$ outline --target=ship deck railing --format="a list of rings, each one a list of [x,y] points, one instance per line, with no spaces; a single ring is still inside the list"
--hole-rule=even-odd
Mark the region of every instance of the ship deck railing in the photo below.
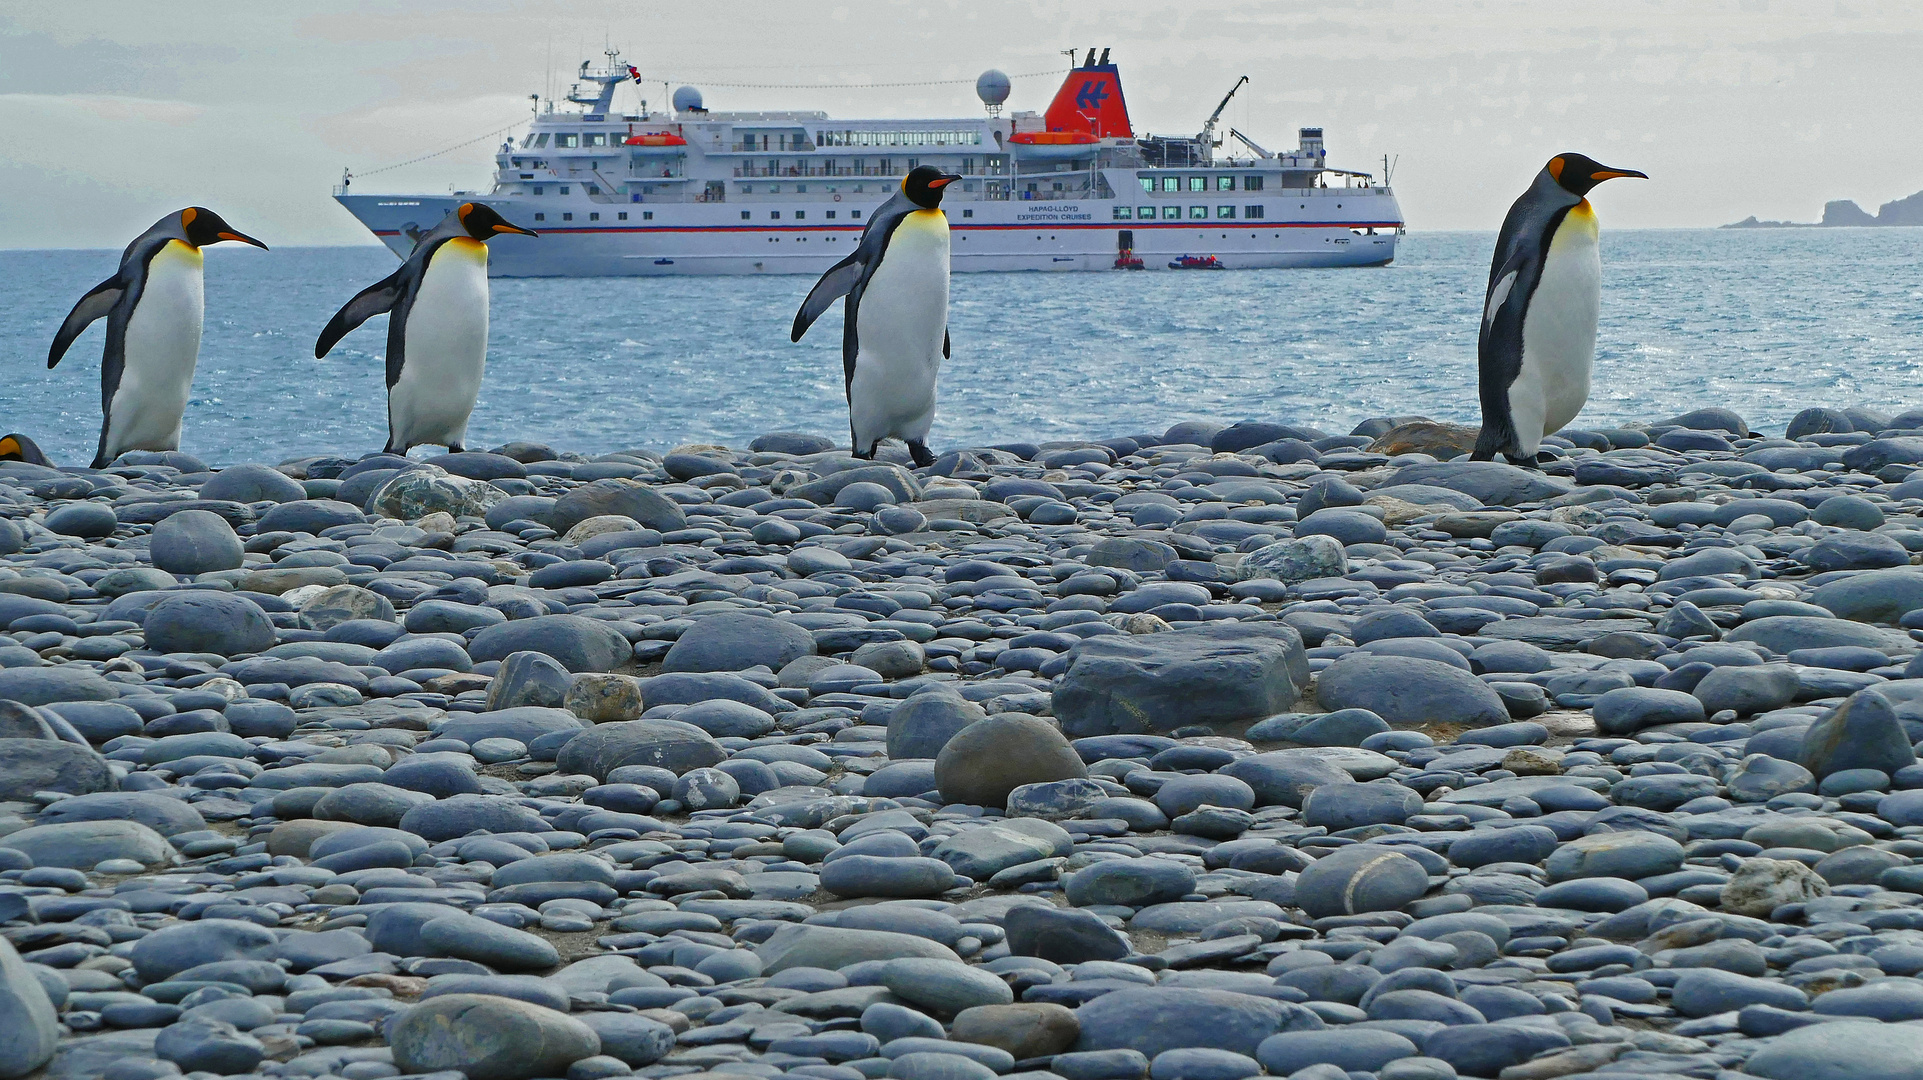
[[[908,170],[901,168],[822,166],[810,167],[797,165],[773,168],[744,166],[734,167],[732,175],[736,178],[752,179],[757,178],[779,179],[783,178],[850,177],[869,177],[890,178],[904,176]],[[1008,173],[963,173],[970,179],[1007,179]]]

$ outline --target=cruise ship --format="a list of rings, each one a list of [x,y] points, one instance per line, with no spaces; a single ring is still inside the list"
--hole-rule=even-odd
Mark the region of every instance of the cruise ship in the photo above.
[[[852,250],[869,211],[890,196],[910,169],[926,163],[960,175],[943,199],[952,231],[952,267],[957,272],[1290,268],[1386,265],[1405,225],[1392,189],[1369,173],[1329,166],[1321,128],[1301,127],[1297,148],[1272,152],[1219,120],[1242,77],[1195,136],[1138,135],[1130,120],[1117,65],[1092,48],[1069,72],[1044,112],[1004,111],[1011,80],[998,71],[985,72],[975,83],[983,114],[945,119],[838,120],[820,111],[709,111],[696,87],[679,87],[662,110],[639,99],[644,77],[611,49],[600,69],[583,62],[565,104],[539,100],[526,133],[500,146],[492,189],[433,195],[382,195],[354,190],[350,174],[335,191],[336,200],[399,256],[462,201],[482,202],[541,237],[502,236],[492,243],[492,276],[551,276],[818,274]],[[631,86],[634,112],[619,111],[617,99]]]

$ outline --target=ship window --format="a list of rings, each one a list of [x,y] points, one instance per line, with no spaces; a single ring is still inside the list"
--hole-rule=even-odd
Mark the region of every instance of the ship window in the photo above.
[[[1251,204],[1244,207],[1244,214],[1245,218],[1258,219],[1264,217],[1264,207],[1260,204]]]
[[[857,209],[858,210],[851,210],[851,219],[856,220],[860,220],[862,215],[862,211]]]
[[[533,147],[538,148],[547,147],[549,140],[549,133],[542,133],[534,137],[532,144]]]
[[[771,211],[769,215],[771,219],[779,220],[781,216],[781,211]]]
[[[588,133],[585,136],[583,145],[591,147],[605,145],[605,136],[601,133]]]
[[[1156,212],[1154,206],[1142,206],[1137,208],[1137,215],[1140,219],[1147,220],[1154,220],[1156,216]]]
[[[653,216],[652,211],[643,211],[643,220],[652,220]]]
[[[1188,190],[1192,192],[1200,192],[1206,190],[1207,178],[1200,176],[1192,176],[1188,178]]]
[[[794,218],[797,220],[805,219],[805,211],[798,211],[800,210],[794,212]]]
[[[965,218],[972,218],[973,214],[973,209],[964,209],[961,215]]]
[[[1155,179],[1152,177],[1140,177],[1138,180],[1144,192],[1153,193],[1155,189]]]
[[[544,221],[545,217],[544,213],[536,213],[534,216],[534,220],[539,221]]]
[[[826,219],[832,220],[837,217],[837,211],[833,210],[829,210],[825,212]]]
[[[591,212],[589,215],[589,221],[598,221],[601,215],[597,212]]]
[[[751,212],[744,210],[740,212],[741,219],[746,220],[751,219]]]
[[[1115,206],[1112,211],[1112,217],[1116,220],[1132,220],[1133,210],[1131,206]]]
[[[1162,209],[1162,216],[1164,220],[1176,220],[1180,218],[1181,214],[1181,207],[1174,205],[1165,205]]]
[[[1216,190],[1221,191],[1232,191],[1235,187],[1235,177],[1228,175],[1216,176]]]
[[[584,185],[585,193],[589,195],[597,195],[601,193],[598,185]]]
[[[555,138],[555,146],[558,148],[572,148],[579,145],[578,139],[578,135],[574,133],[556,133]]]
[[[533,195],[543,195],[545,192],[544,186],[533,186]]]
[[[626,221],[629,216],[627,212],[617,212],[617,220]]]
[[[1216,209],[1216,217],[1219,219],[1233,219],[1236,215],[1236,208],[1232,205],[1218,205]]]
[[[563,221],[571,221],[573,217],[572,213],[564,213],[562,216]]]
[[[563,185],[559,187],[559,193],[562,195],[566,195],[570,193],[570,187],[567,185]]]
[[[1248,175],[1243,178],[1243,189],[1246,191],[1262,191],[1264,178],[1259,175]]]
[[[1175,192],[1179,190],[1179,178],[1175,177],[1163,177],[1161,183],[1161,190],[1164,192]]]
[[[1189,219],[1206,219],[1208,216],[1208,210],[1207,206],[1194,205],[1189,206]]]

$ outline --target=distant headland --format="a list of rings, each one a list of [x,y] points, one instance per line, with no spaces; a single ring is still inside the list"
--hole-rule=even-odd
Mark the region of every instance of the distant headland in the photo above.
[[[1720,227],[1725,229],[1766,228],[1860,227],[1867,226],[1923,226],[1923,191],[1907,197],[1882,204],[1875,215],[1871,215],[1852,200],[1834,200],[1826,203],[1821,221],[1815,223],[1760,220],[1754,216]]]

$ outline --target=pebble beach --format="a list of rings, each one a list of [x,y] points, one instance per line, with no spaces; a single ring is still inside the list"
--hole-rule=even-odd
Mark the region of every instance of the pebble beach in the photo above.
[[[383,454],[213,465],[183,453],[129,453],[104,470],[0,464],[0,1077],[826,1080],[1451,1080],[1893,1080],[1923,1076],[1923,724],[1923,411],[1811,408],[1769,433],[1724,408],[1549,438],[1540,470],[1466,459],[1474,430],[1394,416],[1334,432],[1295,422],[1190,422],[1110,439],[949,449],[930,468],[856,459],[814,434],[588,455],[527,441],[417,461]]]

